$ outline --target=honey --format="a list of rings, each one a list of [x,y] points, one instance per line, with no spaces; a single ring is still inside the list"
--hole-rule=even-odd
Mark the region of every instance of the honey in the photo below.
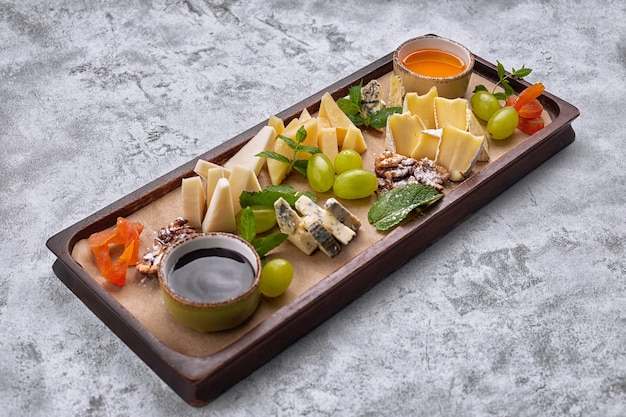
[[[411,53],[402,59],[403,65],[411,71],[418,74],[426,76],[439,78],[452,77],[461,74],[466,68],[465,63],[457,56],[445,51],[437,49],[421,49]]]

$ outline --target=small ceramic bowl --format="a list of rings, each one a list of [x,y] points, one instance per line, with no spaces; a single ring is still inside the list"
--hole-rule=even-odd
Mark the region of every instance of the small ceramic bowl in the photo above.
[[[432,87],[436,85],[438,95],[447,98],[456,98],[464,96],[468,86],[473,69],[475,60],[473,54],[464,46],[454,41],[434,35],[427,35],[404,41],[393,53],[393,65],[394,73],[402,78],[404,88],[408,92],[416,92],[420,95],[426,94]],[[437,50],[453,55],[463,62],[463,71],[451,76],[430,74],[425,75],[412,71],[403,62],[411,53],[425,50]]]
[[[158,275],[167,311],[176,320],[186,326],[200,332],[213,332],[234,328],[248,319],[257,308],[260,300],[259,284],[261,273],[261,260],[255,249],[243,239],[233,234],[216,232],[196,235],[173,246],[166,251],[161,261]]]

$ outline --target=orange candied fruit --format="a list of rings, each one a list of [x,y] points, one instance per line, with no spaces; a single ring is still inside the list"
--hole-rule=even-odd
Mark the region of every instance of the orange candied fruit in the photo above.
[[[141,223],[129,221],[122,217],[118,217],[115,229],[106,230],[92,234],[88,239],[88,243],[95,257],[98,268],[103,277],[112,283],[119,286],[125,285],[126,279],[126,273],[129,266],[135,265],[138,261],[140,242],[140,235],[144,227]],[[123,245],[124,249],[121,255],[114,262],[111,256],[110,249],[111,245]]]

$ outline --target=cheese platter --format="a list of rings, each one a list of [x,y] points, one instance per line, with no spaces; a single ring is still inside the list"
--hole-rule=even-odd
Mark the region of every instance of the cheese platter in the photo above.
[[[267,143],[271,140],[267,127],[276,117],[287,125],[294,120],[304,121],[317,118],[326,111],[325,102],[330,98],[334,101],[349,96],[351,87],[379,80],[387,97],[391,92],[393,73],[393,52],[350,75],[183,165],[51,237],[46,245],[57,256],[52,268],[58,278],[160,377],[183,399],[194,406],[202,406],[208,403],[388,276],[531,171],[574,141],[575,135],[571,123],[579,114],[577,108],[547,91],[539,97],[544,110],[545,127],[533,134],[516,133],[508,139],[489,143],[489,158],[478,162],[458,181],[446,183],[439,200],[421,213],[389,230],[381,231],[368,222],[368,212],[377,199],[376,193],[364,198],[340,200],[362,222],[357,234],[350,237],[331,258],[319,250],[306,253],[286,242],[270,253],[290,260],[294,270],[294,278],[286,293],[279,297],[262,299],[257,310],[244,324],[233,329],[211,333],[201,333],[183,326],[171,317],[164,306],[158,282],[134,271],[129,272],[125,286],[113,285],[101,276],[88,244],[89,237],[114,226],[119,217],[142,223],[141,248],[151,247],[154,233],[183,213],[182,188],[190,187],[201,171],[204,183],[215,166],[236,168],[235,159],[250,159],[245,147],[258,151],[257,142]],[[360,128],[366,149],[362,149],[363,167],[373,171],[377,159],[390,144],[385,129]],[[494,86],[500,77],[497,66],[475,55],[466,97],[478,85]],[[252,168],[258,176],[259,188],[273,183],[272,172],[255,163]],[[295,189],[311,191],[306,178],[292,174],[284,182]],[[332,190],[313,193],[321,206],[325,200],[332,203],[335,195]],[[530,84],[511,78],[510,85],[518,93]],[[304,199],[300,204],[301,210],[319,210]],[[194,219],[197,227],[202,227],[202,218]],[[207,223],[223,222],[223,217]]]

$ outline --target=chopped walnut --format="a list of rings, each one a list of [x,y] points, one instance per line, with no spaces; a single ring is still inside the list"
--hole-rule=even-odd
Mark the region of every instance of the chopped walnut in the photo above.
[[[155,234],[152,250],[146,253],[140,260],[136,267],[139,272],[144,275],[156,275],[158,271],[164,252],[167,248],[197,233],[194,229],[186,225],[189,220],[179,217],[166,227],[160,229]]]

